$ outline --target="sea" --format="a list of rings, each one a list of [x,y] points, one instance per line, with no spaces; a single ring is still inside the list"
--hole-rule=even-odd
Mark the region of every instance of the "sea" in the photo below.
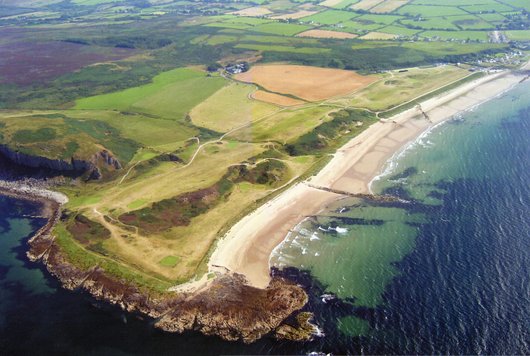
[[[313,312],[318,331],[312,341],[303,343],[276,340],[268,336],[250,346],[190,332],[180,335],[166,333],[153,328],[153,321],[95,300],[82,291],[66,291],[38,264],[29,262],[25,255],[28,237],[45,222],[33,203],[0,196],[0,354],[109,355],[311,354],[530,354],[530,83],[525,82],[496,98],[435,127],[394,155],[382,173],[371,184],[372,192],[395,197],[384,201],[348,198],[338,202],[325,211],[300,223],[274,252],[270,261],[274,274],[289,277],[305,287],[311,299],[305,310]]]

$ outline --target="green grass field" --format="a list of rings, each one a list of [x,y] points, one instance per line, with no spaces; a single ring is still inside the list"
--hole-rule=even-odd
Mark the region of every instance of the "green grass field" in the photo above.
[[[332,8],[337,9],[344,9],[351,6],[352,5],[357,3],[361,0],[343,0],[337,4],[332,6]],[[322,3],[319,4],[322,6]]]
[[[454,16],[450,17],[452,23],[462,29],[467,30],[491,30],[495,29],[495,26],[491,24],[476,16],[465,15],[463,16]]]
[[[438,16],[443,16],[464,15],[469,14],[458,7],[438,5],[413,5],[406,5],[398,9],[396,13],[407,15],[415,16],[419,15],[426,18]]]
[[[415,35],[421,31],[422,30],[415,29],[411,29],[392,25],[381,28],[377,30],[380,32],[399,35],[400,36],[410,37]]]
[[[460,43],[440,42],[429,42],[425,43],[419,42],[407,42],[402,44],[402,47],[413,49],[426,52],[432,55],[460,55],[478,52],[486,50],[492,48],[501,48],[507,46],[502,44],[497,44],[493,45],[485,43],[468,43],[464,44]]]
[[[357,33],[357,32],[377,30],[385,26],[384,24],[380,23],[375,23],[371,21],[364,21],[356,19],[353,20],[344,22],[340,24],[340,29],[344,31]]]
[[[116,110],[126,112],[137,112],[177,120],[181,120],[196,105],[221,88],[226,84],[226,80],[220,77],[207,77],[205,73],[196,69],[180,68],[156,76],[151,84],[116,92],[78,100],[74,108],[80,110]]]
[[[401,23],[407,26],[412,26],[410,27],[432,30],[458,30],[458,28],[451,20],[453,17],[446,18],[440,17],[433,18],[423,19],[419,21],[417,20],[402,20]]]
[[[479,13],[489,12],[493,11],[502,13],[503,12],[509,12],[514,10],[514,8],[510,6],[503,4],[499,2],[492,2],[492,3],[481,5],[473,5],[461,6],[461,9],[470,13],[474,13],[481,14]]]
[[[498,2],[495,0],[444,0],[443,3],[444,6],[455,6],[476,5],[480,5],[495,4]],[[440,3],[432,0],[414,0],[413,3],[415,5],[436,5]]]
[[[332,10],[328,10],[323,12],[299,19],[302,21],[307,22],[313,22],[318,23],[324,25],[330,25],[335,24],[349,20],[358,15],[348,11]]]
[[[521,9],[525,9],[526,11],[530,11],[530,3],[526,0],[504,0],[503,2],[512,6],[513,7]]]
[[[500,14],[496,13],[482,13],[484,14],[479,14],[478,17],[479,17],[491,24],[497,24],[501,23],[506,20],[506,17]]]
[[[488,31],[424,31],[419,34],[420,37],[431,38],[438,38],[444,40],[450,40],[454,39],[459,40],[467,40],[484,41],[488,41]]]
[[[284,111],[259,122],[253,125],[246,130],[234,134],[229,136],[242,140],[246,140],[250,139],[257,142],[268,141],[277,141],[285,143],[295,139],[300,136],[310,131],[317,126],[330,119],[326,114],[334,110],[328,106],[314,106],[314,107],[290,110]]]
[[[392,72],[391,75],[387,75],[381,80],[367,88],[362,90],[351,97],[350,105],[358,107],[364,107],[376,111],[386,110],[399,104],[413,99],[425,93],[462,78],[470,74],[468,71],[452,66],[444,66],[425,69],[414,68],[404,72]]]
[[[183,125],[174,120],[157,118],[134,113],[125,115],[114,111],[74,110],[70,110],[66,112],[69,117],[86,120],[95,120],[104,122],[118,130],[123,137],[136,141],[147,147],[161,147],[162,152],[164,145],[179,143],[181,144],[186,140],[198,134],[198,130],[190,126]]]
[[[505,31],[507,37],[512,40],[519,41],[530,41],[530,30],[514,30],[512,31]]]
[[[404,19],[404,17],[402,16],[391,15],[381,14],[365,14],[356,18],[357,21],[370,21],[375,23],[386,24],[391,24],[397,21],[397,20]]]
[[[255,86],[237,83],[233,83],[223,88],[195,107],[190,114],[192,121],[195,125],[203,127],[219,132],[226,132],[234,128],[247,124],[272,113],[280,109],[273,105],[250,99],[250,95],[256,90]]]
[[[291,36],[307,30],[311,28],[310,26],[300,25],[296,24],[278,23],[270,23],[253,27],[252,30],[253,32],[257,32],[276,35]]]
[[[311,47],[294,47],[274,45],[269,45],[247,44],[239,44],[234,47],[239,48],[267,52],[284,52],[300,54],[316,54],[327,53],[331,51],[331,50],[327,48]]]

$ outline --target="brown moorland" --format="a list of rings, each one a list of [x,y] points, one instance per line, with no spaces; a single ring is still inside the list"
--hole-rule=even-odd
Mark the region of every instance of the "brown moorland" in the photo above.
[[[353,71],[297,65],[289,65],[278,64],[274,65],[260,65],[252,67],[249,71],[236,75],[235,78],[239,81],[256,84],[270,91],[277,93],[291,95],[309,101],[319,101],[342,95],[345,95],[362,88],[375,81],[377,77],[360,75]]]
[[[88,65],[106,61],[123,59],[139,52],[135,50],[122,48],[105,48],[59,41],[37,42],[27,41],[19,43],[8,43],[0,44],[0,82],[21,85],[29,85],[35,83],[48,81],[66,73],[72,72]]]

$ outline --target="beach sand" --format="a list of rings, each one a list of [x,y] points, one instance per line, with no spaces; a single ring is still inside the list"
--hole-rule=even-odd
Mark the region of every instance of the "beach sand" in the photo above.
[[[458,113],[470,109],[502,93],[521,81],[524,76],[506,72],[488,75],[421,103],[421,108],[425,115],[416,107],[388,119],[383,119],[368,128],[337,151],[331,161],[315,176],[306,182],[298,183],[238,222],[220,241],[209,262],[210,270],[223,273],[228,271],[243,274],[250,285],[260,288],[264,288],[270,283],[269,259],[274,248],[283,241],[291,229],[307,216],[317,214],[332,202],[345,197],[316,187],[358,194],[370,193],[369,184],[382,170],[385,164],[393,155],[415,139],[422,133]]]

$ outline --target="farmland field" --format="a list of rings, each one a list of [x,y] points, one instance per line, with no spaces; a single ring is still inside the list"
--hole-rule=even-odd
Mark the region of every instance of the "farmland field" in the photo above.
[[[282,20],[293,19],[298,19],[316,14],[318,11],[303,10],[295,12],[283,14],[281,15],[271,16],[272,19]]]
[[[506,31],[506,34],[510,39],[515,40],[526,41],[530,41],[530,30],[516,30],[512,31]]]
[[[402,7],[396,11],[400,14],[408,14],[414,16],[419,15],[426,18],[437,16],[443,16],[464,15],[469,14],[463,10],[459,8],[455,7],[440,5],[416,5],[410,4]]]
[[[470,40],[487,41],[488,37],[488,32],[484,31],[427,31],[419,33],[419,36],[427,38],[439,38],[445,40],[457,39],[458,40]]]
[[[272,13],[269,9],[261,7],[249,7],[251,8],[246,8],[232,13],[234,14],[244,16],[261,16],[266,15]]]
[[[334,31],[324,30],[309,30],[296,35],[299,37],[303,37],[324,38],[351,39],[357,37],[355,34],[350,34],[352,33]]]
[[[385,27],[378,29],[380,30],[377,31],[391,34],[395,34],[400,36],[409,37],[413,36],[420,32],[420,30],[401,27],[392,25],[390,25]]]
[[[351,6],[350,8],[354,10],[369,10],[374,7],[384,2],[386,0],[361,0],[361,1]]]
[[[183,68],[163,73],[154,78],[152,83],[139,87],[117,92],[95,96],[77,101],[75,108],[83,110],[114,110],[136,112],[159,116],[175,120],[183,119],[188,111],[226,84],[226,80],[219,77],[207,77],[203,71]]]
[[[277,114],[252,126],[249,130],[235,133],[229,136],[241,140],[246,139],[250,139],[256,142],[278,141],[285,143],[291,141],[304,134],[321,124],[331,119],[327,114],[335,109],[333,107],[321,106],[317,106],[310,108],[306,108],[287,110]]]
[[[401,73],[392,72],[390,76],[388,76],[367,88],[358,92],[352,99],[351,105],[368,108],[374,110],[386,110],[400,103],[405,102],[430,91],[469,75],[469,71],[455,67],[445,66],[426,69],[413,68]]]
[[[408,48],[424,51],[433,55],[438,55],[442,54],[451,55],[458,55],[472,53],[478,51],[485,50],[491,48],[490,45],[479,43],[459,44],[455,44],[444,42],[430,42],[428,43],[403,43],[402,46]],[[501,44],[496,44],[497,47],[504,46]]]
[[[418,27],[423,29],[434,30],[438,29],[445,30],[458,30],[457,26],[453,22],[453,17],[446,18],[440,17],[424,19],[420,21],[414,20],[403,20],[400,22],[407,26]]]
[[[302,54],[317,54],[330,52],[330,49],[325,48],[311,47],[298,47],[286,46],[272,45],[250,44],[243,43],[235,46],[235,48],[247,49],[259,51],[276,52],[282,52]]]
[[[462,29],[467,30],[485,30],[489,29],[491,30],[496,28],[487,22],[476,16],[464,15],[466,16],[454,16],[450,17],[451,21],[457,26]]]
[[[404,17],[400,16],[393,15],[379,14],[365,14],[355,19],[358,21],[368,21],[376,23],[385,24],[391,24],[397,21],[397,20],[404,19]]]
[[[356,3],[360,1],[361,0],[327,0],[322,2],[318,5],[322,6],[339,9],[345,9]]]
[[[325,25],[337,24],[338,23],[349,20],[357,15],[356,14],[346,11],[332,10],[328,10],[323,12],[300,19],[305,22],[313,22]]]
[[[258,90],[251,94],[253,99],[281,106],[294,106],[303,104],[306,102],[286,96],[268,92],[262,90]]]
[[[237,83],[233,83],[221,89],[217,92],[191,110],[190,114],[192,121],[195,125],[203,127],[219,132],[225,132],[237,127],[250,123],[264,116],[279,110],[277,107],[250,99],[251,95],[256,89],[254,86]]]
[[[341,29],[345,31],[359,32],[360,31],[369,31],[376,30],[381,28],[385,25],[380,23],[375,23],[371,21],[362,20],[361,18],[357,19],[356,19],[342,23],[341,25]]]
[[[324,100],[334,96],[346,94],[363,87],[372,82],[374,78],[370,76],[362,76],[350,71],[341,70],[289,65],[268,65],[264,66],[256,66],[246,73],[239,74],[235,77],[241,81],[254,83],[265,88],[270,91],[283,94],[287,94],[310,101],[315,101]]]
[[[378,13],[389,13],[405,5],[411,1],[409,0],[385,0],[384,2],[380,3],[371,9],[371,12]]]
[[[309,29],[311,28],[308,26],[300,25],[296,24],[276,23],[270,24],[265,24],[252,28],[252,31],[270,34],[278,35],[291,36]]]
[[[366,40],[390,40],[394,39],[398,37],[398,35],[394,34],[385,33],[379,32],[369,32],[369,33],[361,37],[361,39]]]

